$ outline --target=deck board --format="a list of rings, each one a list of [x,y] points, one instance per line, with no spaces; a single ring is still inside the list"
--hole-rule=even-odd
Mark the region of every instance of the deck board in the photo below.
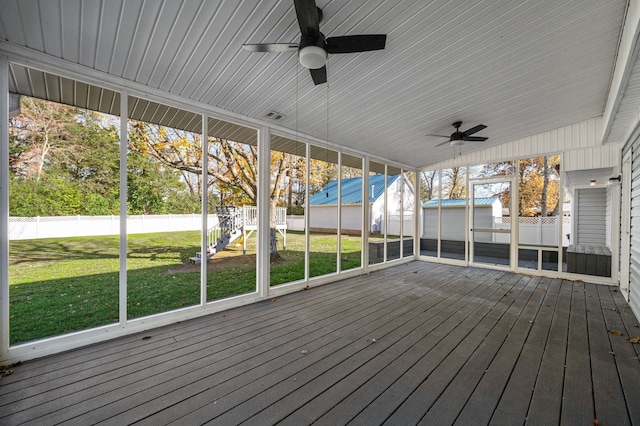
[[[414,262],[361,276],[222,312],[29,362],[13,368],[15,373],[0,380],[0,424],[239,424],[389,424],[594,424],[640,424],[640,347],[624,339],[639,334],[638,322],[615,287],[522,275],[503,271]],[[621,336],[608,332],[619,329]]]
[[[545,289],[546,293],[535,319],[531,320],[531,329],[525,343],[509,378],[498,405],[493,413],[490,421],[491,425],[524,424],[535,386],[536,381],[544,353],[545,344],[548,338],[554,310],[560,294],[561,280],[550,280]]]
[[[366,407],[371,399],[371,395],[378,395],[402,376],[409,368],[417,363],[427,353],[447,336],[456,333],[461,333],[461,327],[467,327],[475,319],[480,318],[487,309],[480,301],[496,292],[501,287],[488,285],[488,281],[493,281],[496,274],[486,274],[483,279],[474,280],[472,290],[466,295],[472,298],[460,303],[454,300],[449,311],[451,314],[448,318],[439,311],[435,317],[430,317],[424,324],[405,335],[399,343],[385,349],[382,353],[363,365],[351,375],[340,378],[340,381],[331,387],[331,391],[323,393],[285,419],[284,424],[305,424],[317,419],[319,424],[334,424],[351,419]]]
[[[525,286],[516,288],[515,295],[503,298],[509,305],[491,329],[481,343],[474,351],[462,367],[456,372],[455,376],[426,412],[421,421],[424,424],[453,424],[460,413],[464,408],[478,385],[488,372],[492,363],[508,338],[510,333],[525,309],[529,301],[534,294],[540,279],[536,277],[526,278]]]
[[[626,425],[630,423],[623,392],[614,357],[615,353],[612,348],[602,310],[597,287],[592,284],[586,284],[585,289],[587,316],[587,323],[589,338],[589,349],[592,371],[598,374],[592,374],[594,404],[596,413],[608,419],[608,423],[619,425]]]
[[[628,335],[624,334],[618,336],[611,333],[607,333],[613,354],[615,358],[618,375],[623,392],[622,397],[624,397],[628,410],[630,424],[640,424],[640,406],[637,402],[640,391],[640,368],[634,367],[634,361],[638,359],[637,353],[633,350],[639,346],[630,343],[625,339]],[[615,288],[598,286],[597,289],[605,322],[604,324],[607,330],[616,331],[624,331],[625,327],[618,311],[617,306],[612,295],[612,290],[615,290],[615,294],[620,295]],[[636,329],[637,333],[634,336],[640,335],[640,330]]]
[[[593,394],[594,390],[592,378],[592,373],[599,374],[599,372],[592,372],[590,361],[588,338],[587,317],[585,283],[575,282],[573,290],[569,325],[564,384],[561,415],[561,424],[565,425],[578,424],[593,424],[595,419]]]

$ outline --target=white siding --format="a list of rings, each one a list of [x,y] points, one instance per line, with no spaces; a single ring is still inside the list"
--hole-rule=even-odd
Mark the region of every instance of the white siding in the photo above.
[[[577,212],[576,219],[577,223],[576,228],[577,233],[576,244],[589,244],[604,245],[606,238],[605,222],[606,206],[606,194],[604,188],[594,188],[592,189],[582,189],[576,190],[577,196]]]
[[[312,205],[310,211],[310,217],[309,219],[311,228],[320,228],[331,229],[335,230],[337,227],[337,205]]]
[[[423,208],[423,230],[422,237],[429,239],[437,239],[438,235],[437,227],[438,221],[438,208]],[[463,237],[464,239],[464,232]],[[464,214],[463,217],[464,220]]]
[[[341,230],[355,230],[362,231],[362,204],[350,205],[344,205],[343,203],[341,210]]]
[[[466,230],[465,227],[465,208],[458,208],[452,207],[450,208],[442,208],[441,233],[441,240],[465,241]]]
[[[566,171],[592,169],[610,167],[615,167],[619,166],[620,160],[621,144],[606,144],[608,145],[568,150],[563,152],[562,163],[562,169]]]
[[[630,219],[631,223],[630,236],[630,262],[629,303],[637,318],[640,318],[640,138],[633,143],[632,150],[632,170],[631,193],[631,206]],[[628,196],[624,193],[623,196]]]
[[[612,225],[612,219],[611,221],[612,216],[613,196],[613,189],[610,185],[606,189],[605,217],[605,243],[607,247],[611,249]]]
[[[465,206],[456,206],[454,207],[442,207],[441,236],[442,240],[457,241],[465,241]],[[423,208],[423,238],[433,239],[437,239],[438,209],[433,207]],[[477,227],[484,228],[494,228],[492,214],[493,210],[493,206],[481,206],[476,208]],[[480,236],[481,239],[485,237]]]

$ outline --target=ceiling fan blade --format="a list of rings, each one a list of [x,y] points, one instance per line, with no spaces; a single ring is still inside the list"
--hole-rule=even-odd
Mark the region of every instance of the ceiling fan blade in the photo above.
[[[332,37],[326,38],[326,51],[331,54],[364,52],[367,51],[381,50],[385,48],[386,40],[386,34],[369,34],[367,35],[356,35]]]
[[[299,25],[303,38],[311,38],[314,43],[317,39],[320,33],[319,28],[319,24],[320,20],[317,7],[314,0],[294,0],[294,4]]]
[[[450,140],[448,140],[439,144],[435,145],[435,147],[438,147],[446,144],[450,144]]]
[[[478,132],[486,128],[488,126],[481,124],[476,126],[475,126],[463,132],[464,137],[465,136],[468,136]]]
[[[428,134],[424,136],[435,137],[440,137],[449,139],[451,137],[448,135],[444,135],[432,134]]]
[[[468,136],[464,138],[465,141],[474,142],[482,142],[487,140],[489,138],[487,137],[472,136]]]
[[[318,69],[309,69],[311,75],[313,79],[315,85],[317,85],[322,84],[327,82],[327,73],[326,66],[323,67]]]
[[[294,43],[271,43],[267,44],[243,44],[242,47],[245,50],[251,52],[273,52],[277,53],[282,52],[294,52],[299,49],[299,45]]]

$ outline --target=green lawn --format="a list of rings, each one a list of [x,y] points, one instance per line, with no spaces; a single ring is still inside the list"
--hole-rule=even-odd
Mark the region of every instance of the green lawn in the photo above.
[[[12,344],[118,322],[119,266],[119,236],[10,241],[10,339]],[[200,267],[188,264],[188,259],[199,250],[200,232],[195,231],[134,235],[128,236],[127,281],[127,308],[130,319],[200,303]],[[247,240],[248,253],[243,257],[241,243],[233,243],[211,260],[208,265],[207,296],[212,300],[255,291],[255,234]],[[304,279],[304,233],[289,231],[287,235],[287,251],[281,251],[282,261],[271,265],[271,286]],[[310,246],[310,277],[336,272],[336,235],[314,234]],[[342,236],[342,249],[341,261],[343,270],[360,266],[360,237]]]

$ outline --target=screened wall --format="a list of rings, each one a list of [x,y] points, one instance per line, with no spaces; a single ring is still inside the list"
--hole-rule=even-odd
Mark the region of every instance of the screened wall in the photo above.
[[[7,277],[2,284],[8,296],[1,307],[8,321],[2,323],[3,357],[20,359],[79,345],[228,308],[366,272],[370,264],[384,264],[413,259],[414,172],[311,141],[271,133],[271,129],[224,120],[197,109],[191,111],[163,102],[11,63],[8,90],[21,107],[12,109],[8,130],[11,156],[3,159],[2,167],[9,171],[4,196],[9,233],[2,267]]]

